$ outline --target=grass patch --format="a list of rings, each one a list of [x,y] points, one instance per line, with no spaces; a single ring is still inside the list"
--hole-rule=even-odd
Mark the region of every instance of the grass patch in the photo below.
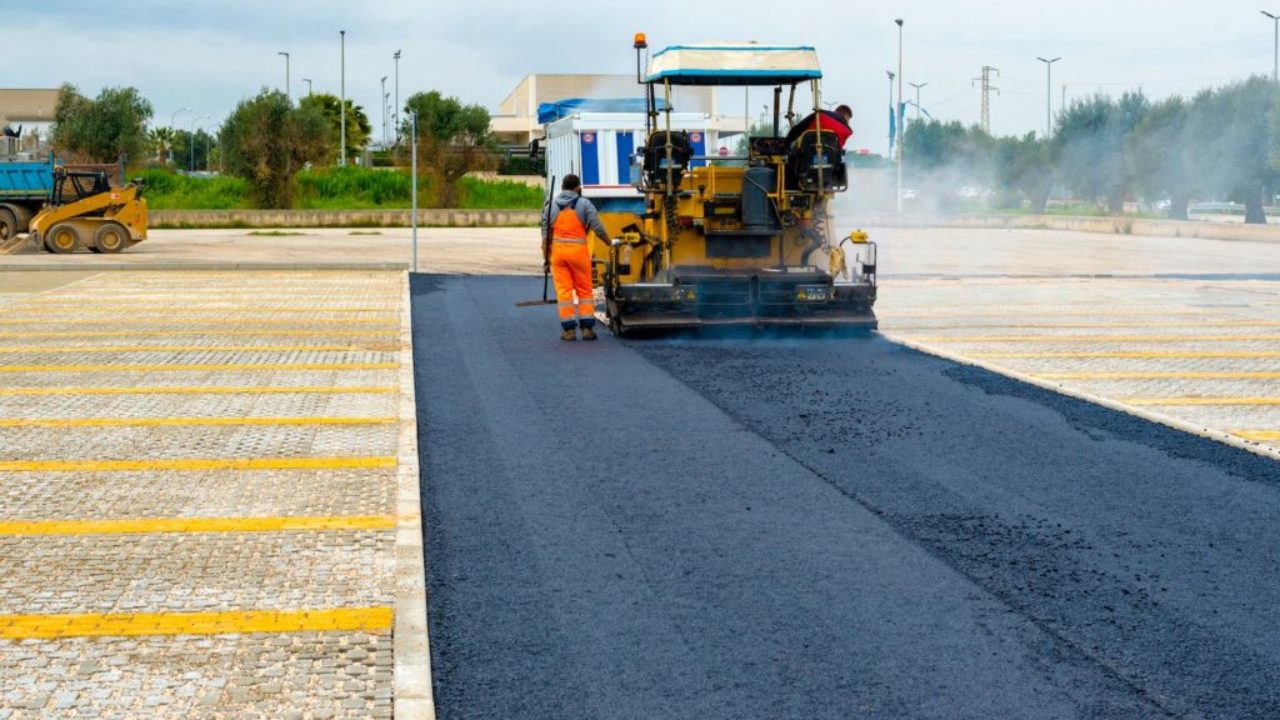
[[[149,208],[155,210],[184,209],[223,210],[246,209],[252,207],[248,199],[249,184],[242,179],[228,176],[208,177],[195,177],[180,175],[167,169],[151,168],[139,173],[146,183],[144,194]]]
[[[306,234],[301,232],[277,230],[256,230],[246,233],[250,236],[276,237],[293,236],[301,236]]]
[[[348,233],[348,235],[353,236],[377,236],[383,234],[379,231],[353,231]]]
[[[490,182],[472,178],[462,178],[458,184],[460,209],[489,209],[496,210],[519,209],[540,209],[544,201],[542,190],[523,183],[503,180]]]

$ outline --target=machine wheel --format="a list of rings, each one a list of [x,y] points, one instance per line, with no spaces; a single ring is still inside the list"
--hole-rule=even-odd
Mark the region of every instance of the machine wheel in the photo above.
[[[116,222],[105,222],[95,230],[91,247],[92,252],[112,254],[121,252],[129,246],[130,236],[128,230],[122,225]]]
[[[60,223],[55,225],[45,234],[44,241],[46,249],[53,253],[62,254],[73,253],[80,247],[82,240],[80,230],[74,225],[67,223]]]
[[[11,239],[20,232],[17,218],[13,212],[6,208],[0,208],[0,245]]]

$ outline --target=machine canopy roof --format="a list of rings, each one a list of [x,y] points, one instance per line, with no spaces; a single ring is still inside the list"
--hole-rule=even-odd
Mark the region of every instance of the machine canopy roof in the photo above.
[[[550,103],[541,103],[538,109],[538,124],[545,124],[565,118],[577,113],[628,113],[643,114],[647,112],[646,98],[570,98]],[[662,99],[658,99],[658,111],[665,110],[666,106]]]
[[[809,46],[774,45],[751,43],[707,43],[671,46],[653,55],[649,63],[647,81],[658,82],[665,80],[677,85],[782,85],[806,81],[822,77],[815,49]]]

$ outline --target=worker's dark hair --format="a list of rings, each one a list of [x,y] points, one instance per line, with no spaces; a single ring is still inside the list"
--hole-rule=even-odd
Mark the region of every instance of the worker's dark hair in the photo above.
[[[852,118],[853,113],[851,108],[847,105],[841,104],[834,109],[839,114],[843,115],[848,118]]]
[[[562,183],[562,190],[567,191],[573,191],[578,189],[581,185],[581,180],[576,174],[568,174],[564,176]]]

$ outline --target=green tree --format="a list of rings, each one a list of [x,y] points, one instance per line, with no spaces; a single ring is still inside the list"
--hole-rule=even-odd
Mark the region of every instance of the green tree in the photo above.
[[[332,145],[329,157],[336,161],[341,154],[341,132],[342,114],[339,109],[342,105],[341,98],[327,93],[316,93],[302,98],[299,104],[301,108],[314,110],[320,113],[331,126]],[[357,158],[368,143],[372,128],[371,124],[362,107],[354,105],[351,99],[347,99],[345,104],[346,116],[346,149],[348,162]]]
[[[167,127],[152,127],[147,132],[147,141],[152,155],[162,164],[166,164],[171,156],[172,145],[174,134],[173,128]]]
[[[222,135],[225,171],[250,181],[252,201],[260,208],[287,208],[291,206],[294,175],[305,166],[326,157],[331,145],[331,131],[329,122],[316,106],[295,107],[283,93],[264,89],[257,97],[242,101],[224,124]]]
[[[56,150],[73,158],[95,163],[109,163],[117,161],[122,155],[135,160],[143,158],[148,144],[145,125],[154,112],[150,102],[140,96],[137,89],[120,87],[103,89],[95,99],[91,100],[81,95],[75,85],[65,84],[61,87],[55,109],[55,119],[52,141]]]
[[[458,183],[467,172],[493,169],[496,164],[494,151],[495,145],[490,132],[490,116],[486,109],[478,105],[465,105],[456,98],[443,96],[437,91],[413,94],[405,103],[405,116],[410,117],[416,112],[420,158],[436,189],[436,203],[443,207],[454,207],[458,200]],[[411,137],[411,121],[404,124],[404,134]],[[403,147],[400,152],[405,153],[409,150]]]
[[[1050,143],[1032,132],[1022,137],[1003,137],[995,141],[994,162],[997,181],[1007,196],[1025,198],[1034,214],[1044,214],[1053,185],[1055,173],[1054,160]]]
[[[1244,203],[1246,207],[1246,223],[1265,224],[1264,197],[1267,187],[1277,180],[1277,170],[1273,157],[1279,132],[1275,129],[1277,94],[1276,86],[1268,79],[1256,76],[1245,81],[1201,93],[1193,101],[1190,138],[1194,148],[1192,170],[1205,181],[1207,190],[1221,197]]]
[[[1191,170],[1192,153],[1194,149],[1194,140],[1190,137],[1191,105],[1178,95],[1151,105],[1143,118],[1135,127],[1127,142],[1127,151],[1136,191],[1149,200],[1167,197],[1170,201],[1168,216],[1172,219],[1186,220],[1189,202],[1197,189],[1196,175]]]
[[[192,170],[204,170],[209,168],[209,158],[217,143],[217,139],[201,127],[195,132],[193,148],[192,134],[188,131],[179,129],[173,133],[172,148],[172,156],[174,165],[179,169]]]
[[[1054,148],[1063,181],[1077,197],[1102,202],[1111,212],[1122,212],[1124,201],[1135,185],[1132,167],[1125,152],[1128,139],[1148,111],[1150,103],[1141,92],[1127,92],[1117,101],[1101,93],[1074,103],[1059,116]]]

